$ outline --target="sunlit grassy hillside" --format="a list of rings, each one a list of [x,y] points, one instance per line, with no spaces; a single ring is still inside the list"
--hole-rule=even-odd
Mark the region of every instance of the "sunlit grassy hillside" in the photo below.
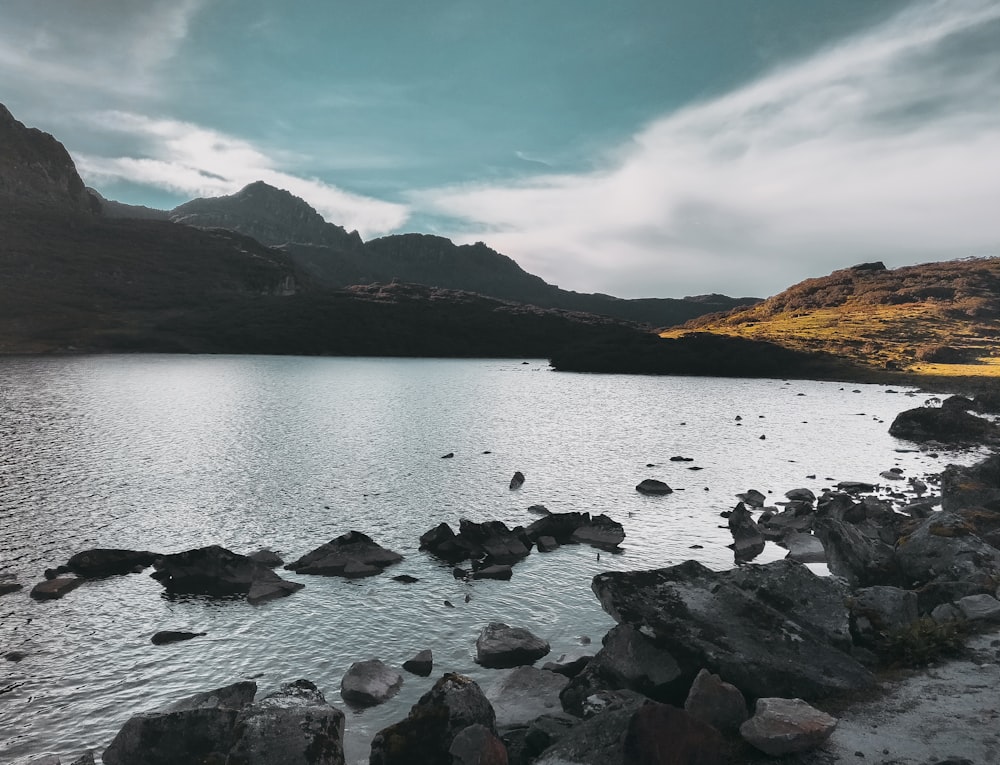
[[[974,258],[886,270],[880,263],[866,264],[835,272],[825,277],[807,280],[755,306],[700,318],[661,333],[662,337],[678,337],[694,330],[773,342],[795,350],[826,351],[870,367],[934,376],[1000,377],[1000,258]]]

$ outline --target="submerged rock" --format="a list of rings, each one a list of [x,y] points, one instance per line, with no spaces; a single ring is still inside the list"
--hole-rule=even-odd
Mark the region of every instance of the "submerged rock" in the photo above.
[[[285,568],[304,574],[331,576],[342,576],[346,578],[361,578],[379,574],[387,567],[403,560],[403,556],[379,545],[366,535],[356,531],[349,531],[285,566]]]
[[[0,575],[0,595],[6,595],[20,590],[24,587],[19,581],[18,583],[16,574],[5,573]]]
[[[158,631],[151,638],[151,642],[155,645],[161,645],[190,640],[196,637],[204,636],[208,633],[203,632],[175,631]]]
[[[538,659],[548,654],[550,650],[549,643],[536,636],[526,629],[513,627],[499,622],[494,622],[484,627],[476,641],[476,662],[484,667],[495,668],[506,668],[534,663]]]

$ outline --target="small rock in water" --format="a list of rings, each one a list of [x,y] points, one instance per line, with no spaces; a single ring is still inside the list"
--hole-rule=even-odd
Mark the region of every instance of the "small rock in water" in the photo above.
[[[519,488],[524,484],[525,478],[524,474],[520,471],[516,471],[510,481],[509,486],[510,490],[515,490]]]
[[[454,605],[448,600],[444,600],[444,604],[445,606],[450,608],[454,608]]]
[[[453,451],[441,456],[442,459],[449,459],[454,457]]]
[[[162,645],[177,642],[190,640],[196,637],[204,636],[208,633],[203,632],[173,631],[160,631],[151,636],[151,642],[155,645]]]
[[[416,577],[406,574],[403,574],[392,577],[393,580],[399,582],[406,584],[411,584],[419,581],[420,580]]]
[[[403,669],[411,673],[422,677],[426,677],[430,675],[433,669],[433,661],[432,652],[429,648],[419,652],[410,659],[403,663]]]
[[[654,479],[643,479],[635,488],[640,493],[650,495],[663,495],[671,493],[673,490],[664,482]]]

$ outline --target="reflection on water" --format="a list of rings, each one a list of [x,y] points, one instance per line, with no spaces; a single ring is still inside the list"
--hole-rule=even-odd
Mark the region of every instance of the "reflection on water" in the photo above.
[[[837,480],[879,481],[878,472],[898,465],[909,476],[938,472],[948,460],[969,461],[969,456],[904,451],[886,432],[893,415],[924,400],[882,387],[831,383],[571,375],[547,372],[543,362],[229,357],[138,356],[0,360],[0,571],[18,572],[27,590],[0,599],[0,652],[24,651],[22,662],[2,662],[0,760],[12,761],[50,753],[69,761],[88,748],[102,750],[129,716],[238,679],[255,679],[263,692],[300,677],[310,678],[340,707],[339,680],[353,661],[377,657],[397,666],[424,647],[434,650],[435,674],[426,679],[407,676],[401,693],[382,707],[348,713],[348,761],[363,761],[373,732],[402,717],[442,671],[463,671],[486,685],[497,676],[473,663],[475,636],[489,620],[527,627],[551,641],[554,657],[577,647],[585,636],[597,643],[611,624],[588,587],[598,572],[672,565],[692,556],[717,569],[732,565],[728,531],[718,513],[733,507],[735,493],[756,487],[776,502],[788,488],[809,487],[818,493]],[[307,587],[288,598],[252,607],[243,600],[169,596],[145,573],[89,582],[60,601],[35,604],[25,593],[44,570],[89,547],[120,547],[171,552],[217,543],[246,554],[267,545],[290,560],[353,528],[406,556],[381,577],[354,581],[281,573]],[[590,547],[569,546],[519,562],[511,582],[456,582],[448,567],[418,551],[418,536],[443,520],[456,525],[460,517],[527,525],[530,505],[607,514],[626,525],[624,553],[600,556]],[[150,636],[162,628],[208,633],[191,641],[152,647]],[[676,492],[663,498],[638,495],[633,486],[646,477],[665,480]],[[507,488],[515,469],[527,476],[521,490]],[[390,579],[401,572],[420,579],[409,586]],[[763,560],[785,554],[770,544]],[[694,462],[669,462],[679,454]]]

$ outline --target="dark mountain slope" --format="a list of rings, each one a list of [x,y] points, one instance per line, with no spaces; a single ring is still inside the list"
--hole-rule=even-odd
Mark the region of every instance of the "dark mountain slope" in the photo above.
[[[756,298],[729,298],[720,294],[681,299],[657,298],[628,300],[600,294],[585,294],[560,289],[523,270],[516,262],[481,243],[460,246],[443,237],[415,233],[387,236],[363,243],[359,236],[327,222],[301,198],[258,181],[232,195],[192,200],[169,212],[170,220],[204,228],[227,228],[253,237],[265,244],[282,247],[319,285],[337,288],[358,284],[402,282],[417,283],[446,289],[478,292],[487,296],[545,307],[600,314],[655,326],[672,326],[707,313],[758,302]],[[106,214],[116,215],[114,206],[105,204]],[[132,217],[136,208],[128,208],[122,212]]]

